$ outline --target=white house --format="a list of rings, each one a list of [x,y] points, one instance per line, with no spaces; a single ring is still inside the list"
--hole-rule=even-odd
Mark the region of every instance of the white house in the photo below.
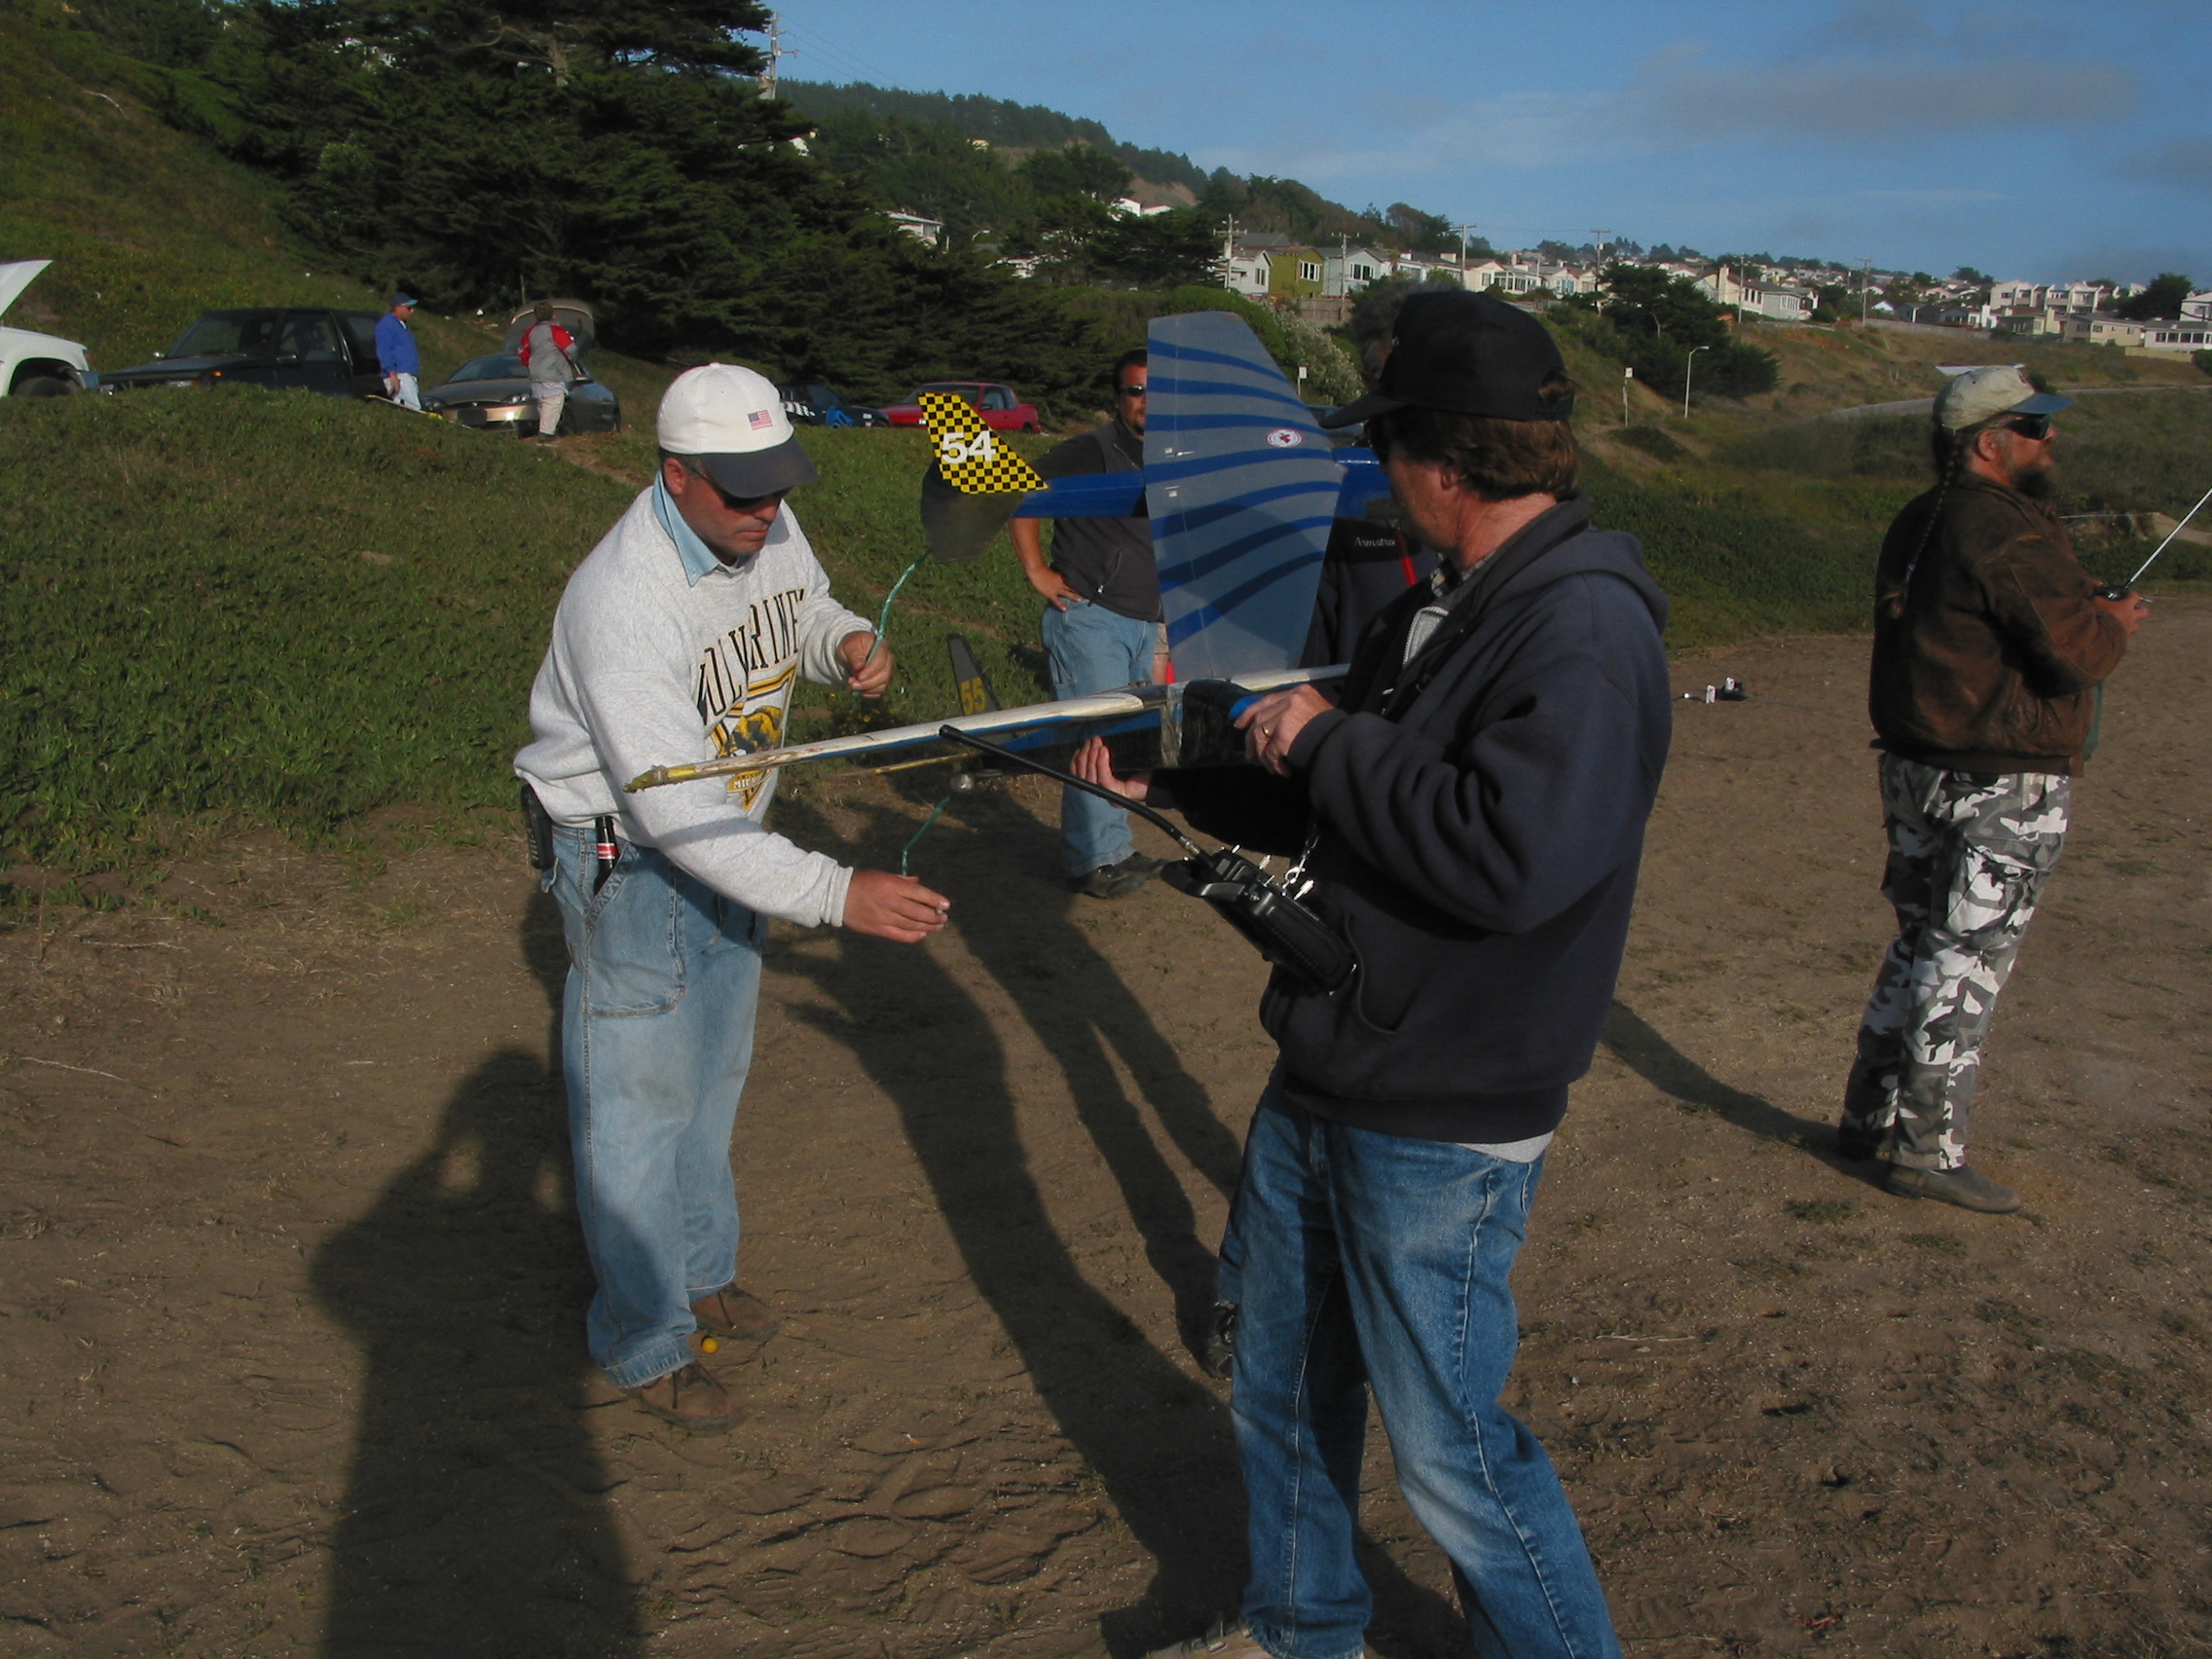
[[[1796,324],[1809,318],[1816,301],[1802,290],[1763,279],[1738,280],[1725,264],[1711,274],[1696,279],[1699,289],[1722,307],[1738,310],[1739,314],[1755,314],[1772,321]]]
[[[1390,257],[1364,246],[1341,247],[1337,252],[1323,254],[1322,294],[1332,297],[1351,295],[1387,275],[1391,267]]]
[[[1271,254],[1265,249],[1250,248],[1239,245],[1233,248],[1223,263],[1225,285],[1232,291],[1253,298],[1264,298],[1270,291],[1271,270]]]
[[[2156,322],[2143,325],[2142,346],[2148,350],[2161,351],[2192,352],[2212,350],[2212,316],[2199,315],[2176,321]]]
[[[2145,342],[2145,324],[2099,312],[2083,314],[2067,314],[2061,322],[2062,337],[2070,341],[2097,345],[2116,345],[2123,348],[2142,346]]]
[[[2192,293],[2180,307],[2181,318],[2185,321],[2212,322],[2212,289]]]
[[[887,215],[895,227],[932,245],[940,244],[944,226],[942,222],[904,210],[893,210]]]

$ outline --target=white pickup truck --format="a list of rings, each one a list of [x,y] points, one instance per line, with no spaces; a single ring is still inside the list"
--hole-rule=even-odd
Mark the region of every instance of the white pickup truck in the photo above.
[[[97,384],[81,344],[39,332],[0,325],[0,389],[13,396],[59,396],[93,388]],[[0,317],[52,261],[32,260],[0,264]]]

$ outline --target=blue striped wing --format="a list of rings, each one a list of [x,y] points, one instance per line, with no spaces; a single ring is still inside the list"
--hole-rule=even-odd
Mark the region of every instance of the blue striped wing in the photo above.
[[[1170,651],[1177,679],[1223,678],[1294,666],[1306,639],[1344,473],[1325,436],[1241,317],[1211,312],[1158,318],[1150,325],[1144,482],[1161,585]]]

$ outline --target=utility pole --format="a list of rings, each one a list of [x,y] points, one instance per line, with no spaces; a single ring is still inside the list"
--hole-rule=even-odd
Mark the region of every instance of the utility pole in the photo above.
[[[1602,315],[1605,296],[1602,276],[1604,266],[1604,249],[1610,233],[1604,229],[1594,229],[1590,232],[1597,240],[1597,255],[1594,271],[1594,291],[1596,308]],[[1626,412],[1626,389],[1624,385],[1624,421]]]
[[[1226,216],[1224,228],[1224,241],[1221,265],[1221,278],[1225,288],[1234,288],[1234,249],[1238,226],[1234,213]]]
[[[781,55],[795,55],[798,49],[782,47],[780,18],[776,13],[769,13],[767,29],[768,43],[765,67],[758,79],[761,99],[775,98],[778,70],[778,61]]]
[[[1862,268],[1862,328],[1866,324],[1868,317],[1868,308],[1871,261],[1862,259],[1860,263]]]

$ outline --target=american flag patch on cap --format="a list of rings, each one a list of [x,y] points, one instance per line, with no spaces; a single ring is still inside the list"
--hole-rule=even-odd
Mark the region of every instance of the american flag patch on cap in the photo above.
[[[769,428],[773,424],[773,416],[771,412],[763,410],[756,410],[749,413],[748,419],[750,426],[756,430]]]

